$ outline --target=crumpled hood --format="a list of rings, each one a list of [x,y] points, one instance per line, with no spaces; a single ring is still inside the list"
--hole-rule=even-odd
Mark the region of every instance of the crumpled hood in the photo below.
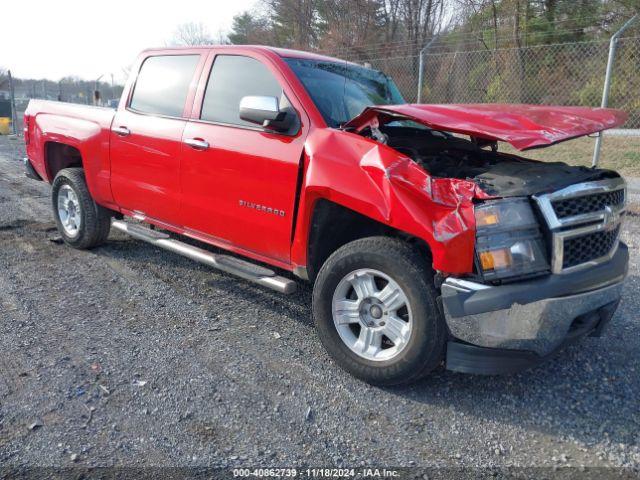
[[[405,104],[368,107],[359,115],[348,122],[344,127],[358,130],[376,123],[384,124],[396,120],[405,119],[417,122],[436,130],[465,134],[482,139],[494,141],[504,141],[521,150],[547,146],[570,139],[591,134],[622,125],[629,116],[623,111],[605,108],[530,105],[520,104]]]

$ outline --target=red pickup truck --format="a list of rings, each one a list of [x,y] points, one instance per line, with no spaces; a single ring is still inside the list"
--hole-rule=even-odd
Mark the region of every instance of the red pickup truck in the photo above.
[[[507,142],[521,150],[546,146],[623,124],[626,114],[611,109],[522,105],[438,105],[406,104],[394,82],[381,72],[333,58],[298,51],[249,46],[147,50],[139,56],[117,110],[32,100],[25,114],[26,175],[51,183],[53,213],[63,240],[74,248],[92,248],[106,241],[111,228],[286,294],[295,290],[297,279],[313,282],[313,314],[320,339],[336,362],[353,374],[374,384],[394,384],[416,380],[443,362],[454,371],[490,374],[513,372],[541,362],[563,346],[586,335],[598,335],[617,309],[629,256],[619,237],[626,200],[624,180],[614,171],[535,161],[497,151],[499,142]],[[222,254],[211,245],[236,255]]]

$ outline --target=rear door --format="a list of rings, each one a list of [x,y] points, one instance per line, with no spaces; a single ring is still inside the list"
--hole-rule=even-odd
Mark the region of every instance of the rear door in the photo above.
[[[279,70],[269,59],[248,50],[246,54],[212,54],[203,74],[208,76],[205,89],[196,101],[194,116],[187,125],[183,134],[184,146],[181,172],[183,217],[186,227],[206,234],[231,245],[283,262],[289,262],[297,183],[305,137],[308,130],[308,120]],[[239,104],[242,97],[251,95],[279,97],[281,106],[286,102],[296,110],[299,121],[295,130],[286,134],[270,132],[239,118]],[[208,146],[204,149],[190,146],[195,141]]]
[[[192,104],[198,77],[206,59],[206,52],[190,51],[181,51],[180,54],[154,54],[144,59],[125,105],[120,107],[113,121],[110,139],[111,177],[112,192],[116,203],[121,207],[167,223],[179,224],[180,194],[180,158],[182,147],[182,136]]]

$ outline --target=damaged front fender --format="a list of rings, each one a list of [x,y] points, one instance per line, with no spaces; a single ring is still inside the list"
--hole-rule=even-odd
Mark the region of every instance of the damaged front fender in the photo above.
[[[474,200],[491,198],[472,181],[446,178],[434,178],[412,160],[392,148],[356,134],[338,130],[323,129],[312,132],[308,137],[305,148],[306,157],[304,182],[301,196],[298,225],[303,226],[298,231],[308,233],[315,202],[320,199],[329,200],[402,232],[424,240],[430,247],[433,259],[433,265],[436,270],[453,274],[464,274],[472,271],[475,239],[475,220],[473,206]],[[307,238],[296,234],[292,255],[294,263],[305,266]]]

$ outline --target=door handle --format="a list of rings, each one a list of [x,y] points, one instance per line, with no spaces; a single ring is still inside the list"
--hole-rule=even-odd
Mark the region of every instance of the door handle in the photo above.
[[[205,150],[209,148],[209,143],[205,140],[197,138],[192,138],[188,139],[185,139],[184,142],[187,145],[196,150]]]
[[[125,126],[121,126],[117,127],[113,127],[112,130],[114,133],[122,137],[130,135],[130,130]]]

